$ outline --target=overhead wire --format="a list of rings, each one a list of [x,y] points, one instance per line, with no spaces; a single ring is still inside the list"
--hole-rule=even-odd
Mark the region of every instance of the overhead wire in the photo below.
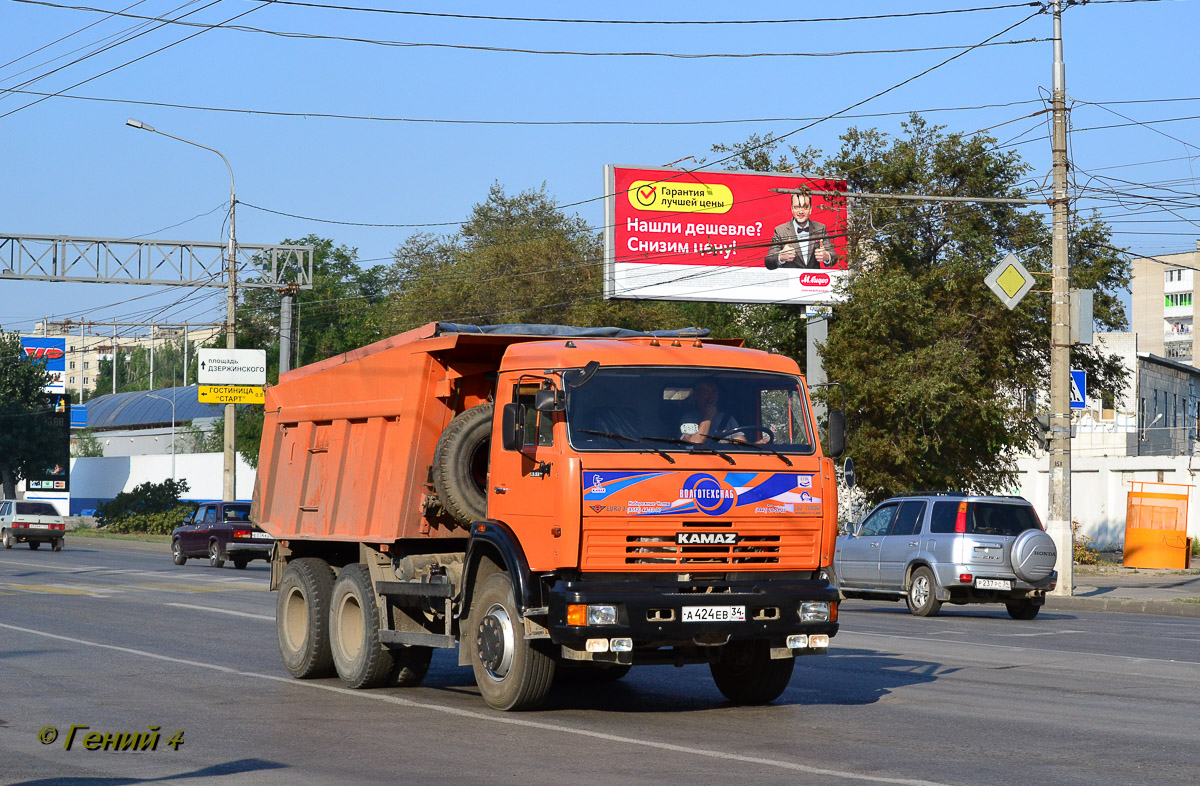
[[[713,52],[691,53],[685,52],[546,50],[512,47],[430,42],[403,41],[327,34],[276,30],[228,24],[229,20],[219,23],[207,23],[134,14],[78,5],[69,6],[41,0],[11,0],[18,3],[106,14],[147,21],[213,30],[217,29],[294,39],[347,42],[389,47],[450,49],[455,50],[532,55],[594,57],[648,57],[682,59],[793,58],[797,57],[818,58],[888,54],[900,54],[1034,43],[1050,40],[1045,38],[1036,38],[1008,41],[990,41],[973,45],[947,45],[866,50],[851,50],[828,52],[769,51],[765,52]],[[260,0],[269,5],[273,0]]]
[[[0,115],[1,120],[15,113],[31,107],[51,98],[107,75],[192,39],[209,31],[209,29],[203,29],[115,66],[107,69],[100,73],[75,83],[48,96],[38,98],[22,106]],[[259,0],[261,4],[226,19],[225,23],[238,19],[266,7],[267,3]],[[222,0],[214,0],[209,4],[189,13],[194,13],[217,4]]]
[[[304,7],[325,10],[349,11],[402,16],[491,21],[572,24],[648,26],[657,25],[685,26],[690,25],[757,25],[802,24],[855,21],[866,21],[951,15],[1038,6],[1039,2],[1025,2],[958,9],[945,9],[930,11],[918,11],[839,17],[826,17],[738,20],[640,20],[522,17],[405,10],[327,3],[305,2],[301,0],[268,0],[276,5]]]

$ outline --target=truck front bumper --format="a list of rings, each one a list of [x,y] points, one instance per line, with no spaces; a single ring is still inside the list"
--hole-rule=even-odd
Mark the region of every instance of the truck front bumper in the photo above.
[[[631,638],[635,645],[660,644],[716,643],[720,640],[782,639],[793,634],[816,634],[837,635],[837,589],[824,580],[802,581],[697,581],[665,583],[558,581],[551,590],[547,606],[547,629],[552,642],[581,649],[589,638]],[[568,605],[615,605],[617,614],[616,624],[568,625]],[[744,621],[684,621],[684,609],[698,607],[722,609],[744,607]],[[804,602],[828,603],[828,620],[806,622],[800,617]]]

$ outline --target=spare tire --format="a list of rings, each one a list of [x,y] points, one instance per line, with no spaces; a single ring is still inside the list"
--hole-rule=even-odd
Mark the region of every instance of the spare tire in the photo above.
[[[1014,573],[1023,580],[1032,583],[1040,582],[1049,576],[1054,569],[1057,558],[1056,546],[1050,536],[1041,529],[1030,529],[1019,534],[1011,545],[1011,560]]]
[[[488,403],[471,408],[454,417],[441,436],[435,450],[433,469],[433,483],[442,505],[455,521],[465,526],[487,517],[487,477],[494,405]]]

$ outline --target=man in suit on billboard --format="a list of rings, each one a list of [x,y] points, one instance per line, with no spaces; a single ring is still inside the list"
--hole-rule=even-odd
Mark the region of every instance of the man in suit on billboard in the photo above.
[[[814,269],[831,268],[837,266],[838,258],[829,239],[825,224],[810,219],[812,209],[811,196],[807,193],[791,195],[792,218],[775,228],[770,248],[764,262],[766,268],[772,270],[779,268],[810,268]]]

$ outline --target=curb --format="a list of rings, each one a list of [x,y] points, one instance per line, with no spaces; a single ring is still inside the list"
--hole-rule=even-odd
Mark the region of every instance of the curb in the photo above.
[[[1074,610],[1147,614],[1165,616],[1200,618],[1200,603],[1192,603],[1155,600],[1139,600],[1115,598],[1096,598],[1051,596],[1046,599],[1045,608],[1052,610]]]

